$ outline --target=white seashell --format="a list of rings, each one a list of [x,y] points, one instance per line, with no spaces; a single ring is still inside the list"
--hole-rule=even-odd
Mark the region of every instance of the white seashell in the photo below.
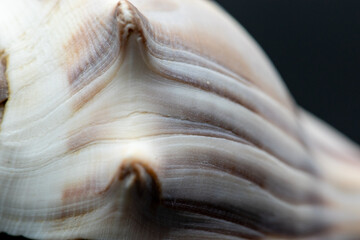
[[[1,109],[0,152],[0,231],[35,239],[314,239],[355,239],[360,237],[360,154],[358,147],[312,116],[296,106],[273,67],[262,51],[239,25],[212,2],[203,0],[77,0],[69,1],[1,0],[0,5],[0,94]]]

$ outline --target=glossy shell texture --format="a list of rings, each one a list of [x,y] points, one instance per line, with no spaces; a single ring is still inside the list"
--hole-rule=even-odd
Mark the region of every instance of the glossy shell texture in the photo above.
[[[0,7],[0,96],[2,118],[0,136],[0,232],[36,239],[296,239],[355,239],[360,237],[360,155],[357,146],[297,106],[266,56],[244,29],[213,2],[204,0],[40,0],[1,0]]]

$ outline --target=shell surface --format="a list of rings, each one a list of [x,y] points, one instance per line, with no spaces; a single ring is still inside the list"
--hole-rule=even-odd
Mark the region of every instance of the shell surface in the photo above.
[[[0,137],[0,231],[36,239],[315,239],[355,239],[360,236],[360,165],[358,148],[326,125],[296,106],[277,73],[261,50],[240,26],[213,2],[200,0],[131,0],[17,1],[5,0],[0,2],[0,97],[2,117]]]

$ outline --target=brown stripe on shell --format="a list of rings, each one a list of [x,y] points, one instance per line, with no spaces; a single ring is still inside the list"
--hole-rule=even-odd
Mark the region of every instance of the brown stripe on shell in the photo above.
[[[293,122],[288,121],[280,113],[279,115],[279,110],[286,110],[291,116],[293,112],[281,107],[280,105],[277,106],[269,102],[263,100],[249,88],[248,94],[256,100],[254,101],[250,101],[243,96],[237,92],[235,92],[234,88],[238,88],[242,83],[240,83],[229,91],[228,89],[222,89],[215,87],[208,82],[202,82],[196,79],[175,73],[167,69],[160,66],[156,66],[149,64],[150,69],[154,72],[169,80],[178,82],[209,92],[213,93],[219,96],[227,99],[237,104],[241,105],[250,111],[256,114],[276,127],[285,133],[291,138],[297,141],[302,145],[305,145],[305,141],[302,136],[299,132],[298,124],[295,119],[290,119],[295,121]],[[148,57],[153,57],[150,51],[146,51],[151,55],[145,55]],[[147,50],[150,50],[148,47]],[[149,63],[150,61],[146,61]]]
[[[114,18],[104,22],[98,19],[90,19],[84,23],[65,45],[64,48],[67,54],[68,78],[70,84],[76,91],[88,84],[102,73],[108,69],[118,52],[118,28]]]
[[[289,214],[282,215],[279,213],[273,216],[272,220],[276,220],[275,224],[267,222],[266,216],[258,213],[256,207],[250,208],[244,208],[233,206],[228,206],[224,203],[213,204],[210,199],[203,202],[197,202],[191,199],[182,199],[169,197],[162,199],[161,192],[157,191],[153,195],[151,190],[149,195],[145,195],[145,204],[141,201],[135,201],[132,196],[127,209],[131,209],[128,215],[135,215],[135,222],[146,222],[146,224],[141,223],[142,227],[147,226],[149,222],[155,223],[156,227],[175,229],[179,229],[187,227],[201,229],[211,232],[215,226],[211,225],[201,227],[189,224],[192,221],[196,222],[196,218],[189,217],[187,213],[205,216],[206,221],[210,221],[210,219],[219,219],[227,221],[231,224],[247,227],[257,232],[261,232],[267,234],[278,234],[282,236],[298,236],[304,234],[315,234],[327,230],[328,226],[320,222],[316,223],[313,219],[309,220],[306,231],[300,230],[296,227],[297,216],[292,216],[292,221],[288,221]],[[132,176],[136,176],[134,181],[136,182],[134,190],[128,191],[135,191],[134,196],[138,196],[149,189],[154,189],[147,184],[153,185],[150,180],[143,181],[144,176],[150,176],[150,179],[156,179],[146,169],[143,164],[135,164],[131,163],[120,169],[119,180],[124,181]],[[190,110],[188,119],[180,119],[186,122],[197,122],[204,125],[207,124],[213,129],[223,129],[231,135],[235,136],[260,148],[265,149],[256,140],[237,131],[229,124],[219,123],[213,119],[210,119],[203,114],[199,113],[193,114]],[[312,192],[306,193],[300,196],[287,185],[277,186],[276,179],[267,190],[297,203],[304,203],[317,204],[322,203],[321,197]],[[72,140],[72,150],[77,150],[97,141],[110,137],[99,134],[98,129],[93,129],[94,131],[89,131],[84,128],[82,132]],[[265,188],[265,180],[246,174],[245,167],[242,169],[232,165],[227,166],[224,168],[215,164],[211,170],[218,168],[236,176],[249,180],[261,187]],[[230,234],[240,237],[246,237],[255,239],[260,237],[244,235],[228,230]],[[251,110],[256,113],[257,112],[245,103],[237,100],[239,104],[245,105]],[[111,183],[105,192],[110,191],[115,183]],[[282,195],[284,190],[290,190],[290,195]],[[91,138],[83,137],[90,132]],[[150,207],[146,202],[156,203]],[[272,213],[269,205],[268,214]],[[230,93],[222,93],[227,96]],[[160,182],[154,185],[160,186]],[[167,223],[160,219],[166,219]],[[144,233],[150,229],[144,229]],[[312,172],[311,168],[306,170]],[[260,175],[265,173],[255,173]],[[266,152],[272,152],[267,149]]]
[[[26,144],[24,150],[20,144],[27,141],[26,134],[20,135],[21,142],[3,142],[10,157],[14,152],[19,161],[32,158],[21,154],[28,148],[38,152],[41,159],[48,162],[25,175],[27,168],[8,168],[17,176],[25,177],[26,184],[13,178],[4,177],[10,194],[3,199],[5,207],[0,211],[1,219],[10,220],[6,225],[20,226],[18,233],[25,233],[37,237],[60,238],[64,232],[81,231],[100,234],[89,238],[119,238],[116,231],[120,228],[125,229],[120,238],[139,239],[184,239],[229,239],[300,238],[319,239],[333,227],[338,208],[330,201],[348,203],[346,193],[336,189],[318,175],[316,164],[312,164],[313,156],[304,141],[292,103],[279,89],[270,85],[272,78],[267,82],[257,79],[251,64],[242,56],[228,57],[236,61],[235,65],[231,60],[228,67],[220,54],[213,59],[205,59],[210,56],[189,47],[211,35],[201,32],[188,42],[175,34],[170,37],[161,25],[144,17],[127,0],[121,0],[113,12],[104,18],[89,18],[66,45],[68,82],[71,89],[71,101],[75,98],[74,111],[78,110],[106,87],[111,80],[120,81],[109,74],[110,67],[124,58],[127,44],[132,43],[136,36],[140,36],[143,42],[140,46],[144,58],[138,61],[144,61],[151,70],[147,72],[146,82],[129,86],[137,88],[131,103],[118,101],[104,111],[93,111],[108,99],[99,97],[99,105],[85,110],[79,118],[70,115],[68,125],[60,124],[57,130],[64,131],[68,147],[48,145],[38,148]],[[115,154],[111,149],[139,138],[152,144],[157,148],[151,155],[153,162],[136,158],[126,158],[117,169],[109,169],[104,159],[94,159],[101,170],[94,169],[93,175],[86,175],[88,169],[71,172],[64,171],[64,175],[75,174],[71,183],[56,180],[43,185],[50,193],[38,198],[39,204],[32,205],[27,202],[26,193],[36,195],[38,182],[42,186],[41,172],[54,168],[56,172],[63,161],[74,160],[70,164],[88,163],[86,156],[92,158],[91,150],[82,155],[75,152],[100,142],[111,145],[110,153],[106,147],[101,149],[98,155]],[[197,78],[193,72],[187,76],[170,68],[181,62],[200,66],[212,76],[211,84]],[[208,45],[218,51],[226,40],[213,41]],[[12,202],[11,198],[22,192],[25,198]],[[169,62],[169,67],[153,64],[156,60]],[[35,229],[44,230],[44,235],[29,231],[33,225]],[[0,61],[0,68],[6,77],[6,63]],[[188,54],[194,54],[200,61],[192,60]],[[95,221],[95,229],[85,228]],[[179,6],[186,4],[186,0],[178,0]],[[119,114],[106,114],[118,110],[123,106]],[[223,52],[232,52],[230,44]],[[111,175],[103,175],[102,170],[110,171]],[[29,135],[36,136],[38,132],[34,129]],[[225,78],[215,78],[215,72]],[[125,80],[133,81],[140,80],[134,77]],[[96,113],[106,115],[97,119]],[[189,0],[188,5],[200,2]],[[63,186],[62,193],[57,191],[59,186]],[[54,152],[55,158],[46,158]],[[239,65],[239,72],[232,67]],[[192,34],[190,29],[184,36]],[[67,171],[72,167],[66,164]],[[123,119],[127,124],[121,125]],[[227,78],[225,82],[218,81]]]
[[[7,65],[7,56],[5,56],[5,52],[4,51],[0,51],[0,103],[1,103],[5,102],[8,98],[9,93],[8,89],[8,85],[6,73]]]
[[[245,85],[259,89],[283,107],[292,110],[295,104],[284,88],[282,91],[283,96],[277,95],[275,90],[265,84],[267,81],[258,77],[256,72],[250,68],[248,60],[239,54],[234,54],[233,49],[226,43],[221,44],[219,39],[216,41],[208,41],[209,37],[207,31],[203,31],[198,35],[198,30],[188,29],[186,33],[182,29],[181,33],[177,33],[170,29],[165,28],[156,21],[149,20],[140,12],[144,10],[146,16],[147,9],[141,6],[140,11],[134,6],[126,1],[132,11],[134,17],[134,21],[138,27],[143,32],[144,38],[148,39],[152,43],[146,45],[148,51],[154,56],[161,59],[169,61],[174,61],[188,63],[192,65],[199,66],[216,71],[234,79]],[[170,54],[164,54],[163,49],[174,51],[177,53],[175,58]],[[219,55],[226,55],[228,58],[224,59]],[[161,48],[153,47],[155,46],[161,46]],[[195,38],[191,34],[197,35]],[[204,46],[208,47],[204,51]],[[232,58],[231,62],[227,59]],[[218,19],[222,21],[225,19]],[[173,39],[169,38],[170,35]]]
[[[330,226],[325,223],[320,221],[322,217],[317,218],[317,214],[314,211],[314,216],[303,219],[294,213],[290,213],[285,210],[278,212],[273,210],[270,206],[274,206],[265,199],[261,207],[248,202],[247,207],[241,206],[237,206],[236,202],[231,201],[231,205],[226,201],[216,203],[213,199],[207,198],[200,202],[191,199],[191,195],[186,196],[189,198],[171,198],[172,189],[161,189],[169,185],[162,185],[167,181],[163,176],[159,179],[157,174],[146,161],[139,159],[135,159],[130,158],[124,160],[118,171],[106,188],[96,193],[100,196],[115,200],[116,196],[118,182],[131,181],[131,187],[126,190],[127,200],[125,205],[119,209],[114,207],[113,211],[119,211],[123,209],[129,212],[123,216],[129,221],[133,223],[134,228],[139,229],[144,233],[150,232],[151,239],[157,239],[158,234],[163,234],[181,229],[189,229],[206,231],[210,233],[215,232],[219,234],[228,235],[250,239],[261,239],[261,234],[291,237],[305,236],[322,233],[329,230]],[[86,213],[86,207],[84,211],[70,212],[63,212],[62,216],[70,217],[79,216]],[[238,171],[233,169],[238,166],[229,166],[228,172],[233,171],[232,174],[238,175]],[[225,221],[222,226],[214,223],[219,220]],[[204,169],[204,166],[197,167],[195,163],[194,169]],[[171,170],[161,170],[171,175]],[[298,227],[298,222],[301,222],[302,227]],[[83,195],[83,191],[79,190],[80,195]],[[68,189],[64,192],[67,196]],[[209,162],[210,166],[215,162]],[[266,215],[267,213],[273,216],[271,217]],[[85,184],[85,189],[89,188]]]
[[[80,26],[78,30],[64,46],[67,57],[67,71],[68,81],[73,94],[80,94],[80,101],[74,104],[74,111],[77,111],[105,87],[109,83],[111,79],[107,79],[100,82],[93,83],[95,79],[99,77],[109,69],[120,55],[120,50],[123,46],[120,40],[122,36],[125,27],[118,21],[119,7],[118,4],[110,16],[106,16],[102,19],[98,18],[92,18],[87,20],[84,24]],[[84,88],[88,88],[82,93],[78,92]]]
[[[131,226],[149,239],[165,239],[169,232],[187,229],[195,229],[209,232],[209,234],[214,233],[225,235],[230,235],[238,237],[245,237],[249,239],[257,239],[262,235],[253,230],[229,223],[223,223],[219,222],[215,219],[211,219],[206,216],[200,215],[185,215],[173,206],[169,206],[166,200],[163,199],[161,183],[155,171],[142,159],[125,159],[120,169],[118,180],[125,181],[133,178],[131,187],[127,189],[129,197],[122,209],[126,210],[123,215],[127,222],[131,222]],[[108,190],[113,187],[114,184],[110,184]],[[217,224],[212,224],[212,221],[217,222]]]
[[[95,182],[99,179],[95,176],[88,176],[84,181],[74,182],[66,184],[62,191],[62,205],[61,212],[56,212],[50,216],[45,213],[44,215],[26,216],[22,217],[33,222],[35,216],[37,221],[45,221],[54,220],[59,226],[63,226],[63,221],[68,221],[66,219],[83,217],[95,211],[99,208],[98,203],[104,201],[110,203],[115,201],[115,205],[119,207],[116,201],[118,197],[116,194],[124,188],[128,198],[127,205],[123,207],[127,211],[132,210],[134,215],[136,213],[141,213],[141,217],[136,221],[142,221],[142,218],[152,218],[153,211],[160,202],[161,192],[161,185],[154,170],[144,161],[140,159],[126,158],[122,163],[112,179],[105,187],[101,188]],[[5,210],[2,216],[11,219],[16,217],[8,214]],[[130,212],[125,218],[131,216]],[[115,212],[121,209],[114,209]],[[143,211],[145,207],[148,211]],[[125,186],[125,182],[129,183]]]
[[[190,174],[188,173],[181,176],[181,173],[163,178],[159,174],[159,178],[163,185],[163,203],[166,207],[175,209],[178,215],[182,213],[188,216],[192,214],[198,214],[209,217],[209,219],[221,219],[225,221],[249,228],[267,235],[272,235],[288,237],[298,237],[319,234],[329,231],[334,225],[323,215],[329,209],[310,205],[301,206],[283,203],[265,192],[244,181],[236,182],[234,177],[227,177],[223,174],[200,169],[192,169]],[[222,197],[216,194],[221,190],[221,195],[227,197]]]
[[[178,74],[172,74],[171,72],[154,65],[147,58],[143,59],[148,66],[155,74],[160,75],[166,80],[176,80],[191,86],[217,95],[242,106],[259,116],[282,132],[288,137],[295,141],[306,151],[306,145],[302,136],[298,131],[298,126],[297,122],[288,122],[279,116],[277,113],[282,112],[265,102],[261,100],[257,103],[253,103],[241,98],[238,94],[232,92],[211,88],[205,84],[200,84],[194,79],[181,79]],[[154,41],[154,28],[151,24],[135,7],[128,3],[129,8],[132,12],[132,23],[141,35],[144,42],[145,49],[141,49],[144,57],[154,57],[151,53],[151,46],[150,41]],[[248,141],[285,162],[289,162],[278,154],[274,153],[274,149],[269,149],[264,146],[255,139],[248,135],[236,132],[235,134]],[[309,173],[316,175],[318,174],[316,169],[310,159],[303,158],[295,168],[301,169]],[[216,123],[204,116],[200,113],[193,114],[198,119],[192,119],[188,118],[187,120],[204,122],[214,124],[214,126],[223,128],[227,130],[237,128],[233,126],[219,126],[219,121]],[[293,115],[292,108],[291,110],[285,109],[289,112],[289,116]],[[166,56],[162,55],[157,58],[166,58]],[[192,115],[190,110],[187,114]],[[159,45],[162,43],[156,43]],[[266,107],[263,106],[265,103]]]
[[[246,156],[239,154],[235,157],[227,154],[225,150],[208,146],[207,148],[190,148],[184,149],[184,155],[171,157],[171,160],[165,160],[162,171],[165,177],[175,175],[177,170],[182,169],[198,169],[221,172],[229,174],[249,181],[278,198],[291,204],[326,205],[326,198],[311,184],[311,182],[315,183],[318,179],[309,179],[309,186],[300,188],[285,179],[291,177],[290,173],[285,172],[284,175],[280,175],[270,167],[271,165],[262,166],[260,162],[253,162],[252,159],[247,159]],[[166,159],[171,156],[170,154],[162,156]]]
[[[272,216],[266,216],[258,212],[258,209],[244,208],[233,208],[235,207],[224,203],[220,203],[217,205],[208,204],[205,202],[198,202],[187,199],[164,199],[164,203],[167,207],[181,211],[199,214],[211,217],[212,218],[218,218],[227,220],[227,221],[236,223],[262,233],[268,236],[293,237],[304,237],[314,235],[322,234],[331,230],[332,226],[316,221],[311,221],[305,225],[307,227],[298,227],[300,219],[295,219],[297,218],[290,219],[280,215],[272,213]],[[211,231],[211,229],[206,229],[206,231]]]
[[[67,143],[69,153],[70,152],[75,152],[80,150],[84,148],[88,145],[97,141],[101,139],[105,139],[99,127],[89,127],[82,129],[78,129],[76,133],[74,134],[70,134]]]
[[[0,122],[2,121],[5,109],[5,105],[9,95],[8,82],[6,73],[7,67],[7,56],[6,56],[4,51],[0,51]]]
[[[111,82],[115,76],[113,75],[107,77],[107,79],[95,80],[103,74],[119,59],[119,68],[125,56],[125,51],[130,34],[138,34],[144,42],[142,35],[142,31],[137,23],[134,12],[135,7],[127,1],[120,1],[116,6],[111,16],[106,18],[108,21],[101,21],[92,19],[88,20],[86,24],[79,28],[78,32],[72,36],[71,40],[64,46],[70,57],[68,63],[68,80],[74,94],[79,94],[79,101],[74,104],[74,113],[84,106],[88,102]],[[122,12],[128,10],[131,14]]]
[[[214,92],[220,96],[224,97],[227,99],[243,106],[271,123],[275,124],[278,128],[280,130],[288,133],[290,138],[292,138],[299,142],[299,144],[305,147],[305,145],[301,136],[297,131],[295,127],[290,125],[286,122],[284,122],[275,114],[278,112],[275,108],[274,110],[269,104],[265,111],[263,106],[261,109],[258,104],[254,104],[250,102],[243,101],[239,96],[234,94],[230,92],[221,92],[217,89],[211,89],[206,86],[195,85],[193,86],[202,89],[206,91]],[[125,33],[120,30],[120,39],[122,39],[121,36],[126,35],[124,41],[122,42],[123,46],[126,45],[126,41],[132,29],[137,29],[137,32],[142,32],[145,28],[147,31],[151,31],[151,28],[145,17],[140,14],[131,4],[127,4],[129,5],[129,10],[132,11],[132,18],[130,22],[121,19],[122,14],[118,10],[117,17],[119,22],[125,26],[131,25],[131,28]],[[267,149],[262,146],[249,136],[245,136],[242,133],[241,138],[246,140],[272,154],[286,162],[282,157],[273,153],[271,149]],[[91,88],[96,92],[92,95],[92,91],[85,91],[85,98],[89,99],[102,89],[101,88],[95,87]],[[312,173],[315,174],[316,172],[311,165],[304,165],[299,168]],[[70,146],[76,146],[70,149],[76,149],[80,146],[85,144],[72,144],[80,141],[74,140],[76,141],[69,141],[71,142]],[[186,80],[182,83],[188,84],[191,82],[195,83],[197,81],[191,80]],[[197,121],[204,122],[198,119],[188,119],[193,121]],[[169,79],[170,72],[165,78]],[[209,119],[204,119],[205,123],[209,121]],[[143,37],[144,42],[146,43],[147,39]],[[147,32],[146,37],[152,34],[148,33]],[[93,141],[88,139],[87,143]],[[119,29],[124,29],[127,27],[122,27]],[[82,137],[77,138],[82,140]],[[214,126],[219,127],[218,124]],[[79,105],[75,108],[78,109]],[[149,47],[149,44],[145,45]],[[172,75],[171,78],[175,78]],[[309,161],[304,161],[305,163]],[[88,100],[83,101],[87,102]]]
[[[271,136],[271,142],[264,142],[265,134],[269,136],[270,131],[277,130],[269,126],[269,128],[264,128],[263,138],[255,137],[252,133],[254,126],[248,126],[247,128],[239,127],[243,117],[238,113],[242,105],[236,108],[233,105],[232,112],[228,109],[219,109],[220,107],[215,108],[215,105],[207,100],[202,103],[204,107],[200,108],[186,103],[187,99],[186,98],[181,102],[172,101],[172,97],[175,98],[184,97],[180,91],[174,92],[167,92],[163,91],[162,96],[163,98],[170,99],[166,102],[158,102],[158,107],[172,115],[172,117],[186,120],[196,122],[209,124],[226,130],[243,139],[287,164],[298,169],[302,170],[315,176],[318,175],[318,171],[307,150],[303,145],[297,144],[301,152],[297,152],[289,153],[294,150],[290,148],[285,151],[284,146],[291,146],[287,142],[286,135],[279,136],[275,135]],[[150,89],[154,86],[149,86],[147,90],[159,91],[160,86],[155,87],[158,89]],[[279,145],[278,148],[270,147],[272,143]],[[225,119],[224,115],[230,115],[233,117]],[[258,115],[253,114],[254,119],[258,119]],[[265,121],[261,120],[261,124],[266,125]],[[216,96],[215,95],[212,101],[217,101]],[[203,100],[197,99],[198,103]],[[183,112],[186,112],[186,116],[184,116]],[[181,111],[176,111],[177,109],[181,109]],[[191,91],[187,91],[188,94]]]
[[[80,182],[76,182],[68,183],[66,186],[63,190],[62,195],[62,202],[64,205],[75,202],[80,201],[82,201],[93,197],[97,195],[102,190],[97,187],[96,182],[96,176],[90,176]]]
[[[97,208],[94,206],[89,205],[86,205],[82,206],[77,206],[76,208],[72,207],[63,207],[60,215],[55,215],[53,220],[61,221],[65,221],[70,218],[81,217],[82,217],[95,211],[96,211]],[[57,223],[60,224],[61,227],[61,223]],[[47,219],[49,219],[48,217]]]
[[[2,120],[4,115],[5,107],[5,102],[1,102],[3,103],[0,103],[0,123]]]
[[[299,135],[297,127],[297,124],[286,122],[278,113],[278,109],[275,109],[276,105],[269,105],[268,102],[259,100],[258,98],[257,103],[247,101],[238,94],[233,92],[211,87],[209,84],[200,82],[195,80],[184,77],[180,78],[179,74],[173,73],[170,71],[159,66],[154,66],[146,59],[144,59],[149,66],[151,70],[159,74],[168,79],[179,81],[181,82],[203,90],[215,93],[218,95],[237,103],[245,107],[272,123],[280,129],[289,134],[289,136],[297,140],[302,145],[304,141]],[[163,47],[166,46],[163,42],[156,39],[154,31],[159,29],[155,30],[153,25],[130,3],[128,1],[124,1],[128,7],[128,9],[131,13],[132,17],[131,21],[121,20],[121,11],[118,11],[117,15],[120,23],[125,26],[120,28],[120,39],[124,39],[122,45],[126,45],[126,41],[131,33],[134,32],[141,34],[145,49],[141,49],[145,53],[144,57],[154,57],[164,60],[179,62],[185,62],[181,54],[175,54],[177,58],[169,58],[170,54],[160,53],[154,45]],[[230,76],[222,71],[221,69],[215,69],[210,66],[209,65],[199,65],[206,69],[211,69],[228,76],[234,79],[234,76]],[[200,62],[192,63],[192,59],[187,58],[186,62],[198,66]],[[292,114],[292,107],[289,109],[285,109]],[[123,30],[127,28],[126,26],[132,26],[125,32]],[[245,81],[238,84],[249,85]],[[253,97],[257,98],[256,94],[251,93]],[[170,49],[175,53],[176,49]],[[189,47],[188,51],[193,53]],[[280,104],[278,108],[283,108]],[[248,89],[252,89],[251,85]]]
[[[216,233],[221,235],[228,236],[245,237],[248,239],[258,239],[263,235],[251,229],[228,222],[219,221],[200,214],[193,214],[189,215],[179,211],[173,206],[169,207],[167,203],[163,200],[161,183],[155,171],[147,163],[140,159],[131,159],[125,159],[121,166],[117,179],[121,181],[126,181],[131,180],[132,183],[127,190],[126,197],[127,200],[121,209],[114,209],[114,211],[122,210],[124,219],[136,232],[141,232],[141,236],[146,236],[146,239],[166,239],[174,231],[189,229],[207,231],[209,235]],[[115,187],[116,178],[114,178],[113,183],[109,184],[109,188],[105,191],[116,191]]]
[[[98,197],[105,199],[109,202],[115,202],[113,212],[119,211],[123,212],[124,219],[119,221],[125,221],[131,228],[141,232],[141,236],[147,236],[147,239],[164,239],[171,231],[197,230],[207,232],[207,234],[218,234],[226,236],[232,236],[249,239],[260,239],[264,236],[256,230],[240,225],[236,222],[229,221],[228,217],[219,214],[222,207],[216,207],[215,215],[208,215],[201,206],[198,210],[194,210],[199,206],[194,206],[190,212],[188,208],[184,211],[183,204],[182,200],[179,200],[179,204],[169,204],[169,199],[163,199],[160,180],[158,179],[157,174],[144,160],[130,158],[124,160],[119,169],[106,188],[97,192]],[[54,216],[53,220],[60,221],[66,221],[66,219],[82,217],[96,210],[97,200],[91,203],[83,206],[78,206],[75,211],[72,207],[65,207],[70,203],[68,198],[78,201],[84,200],[85,192],[91,188],[86,183],[83,188],[75,185],[64,190],[63,194],[65,206],[62,211],[60,216]],[[117,192],[121,189],[119,182],[125,183],[131,181],[126,184],[126,196],[122,195],[126,200],[123,206],[116,204]],[[78,193],[73,192],[78,189]]]
[[[223,128],[218,127],[205,123],[189,121],[184,119],[179,119],[153,112],[137,112],[135,111],[121,118],[118,118],[117,121],[120,121],[125,118],[131,120],[133,129],[139,124],[141,124],[143,117],[148,118],[149,131],[145,132],[139,132],[131,137],[126,136],[125,133],[117,131],[111,131],[111,126],[106,125],[109,123],[93,121],[91,125],[77,129],[76,132],[69,134],[68,146],[69,152],[76,152],[89,146],[90,145],[100,141],[123,140],[129,140],[133,139],[159,137],[169,135],[179,135],[200,136],[224,139],[253,146],[251,143],[229,131]]]
[[[99,197],[99,193],[101,190],[96,184],[96,180],[97,180],[95,176],[89,176],[82,180],[77,182],[67,183],[64,188],[62,192],[62,197],[61,199],[63,207],[61,210],[61,214],[54,216],[55,220],[59,220],[64,221],[69,218],[78,217],[83,216],[96,210],[96,206],[92,204],[85,204],[77,205],[77,207],[72,207],[71,204],[88,200],[94,198]]]

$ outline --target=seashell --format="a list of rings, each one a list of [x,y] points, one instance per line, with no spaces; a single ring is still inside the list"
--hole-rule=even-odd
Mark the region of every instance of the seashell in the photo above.
[[[286,239],[360,239],[360,153],[358,147],[327,125],[297,106],[268,59],[242,27],[211,1],[199,0],[126,0],[20,1],[2,0],[0,4],[0,97],[1,106],[0,155],[0,231],[11,235],[37,239]]]

